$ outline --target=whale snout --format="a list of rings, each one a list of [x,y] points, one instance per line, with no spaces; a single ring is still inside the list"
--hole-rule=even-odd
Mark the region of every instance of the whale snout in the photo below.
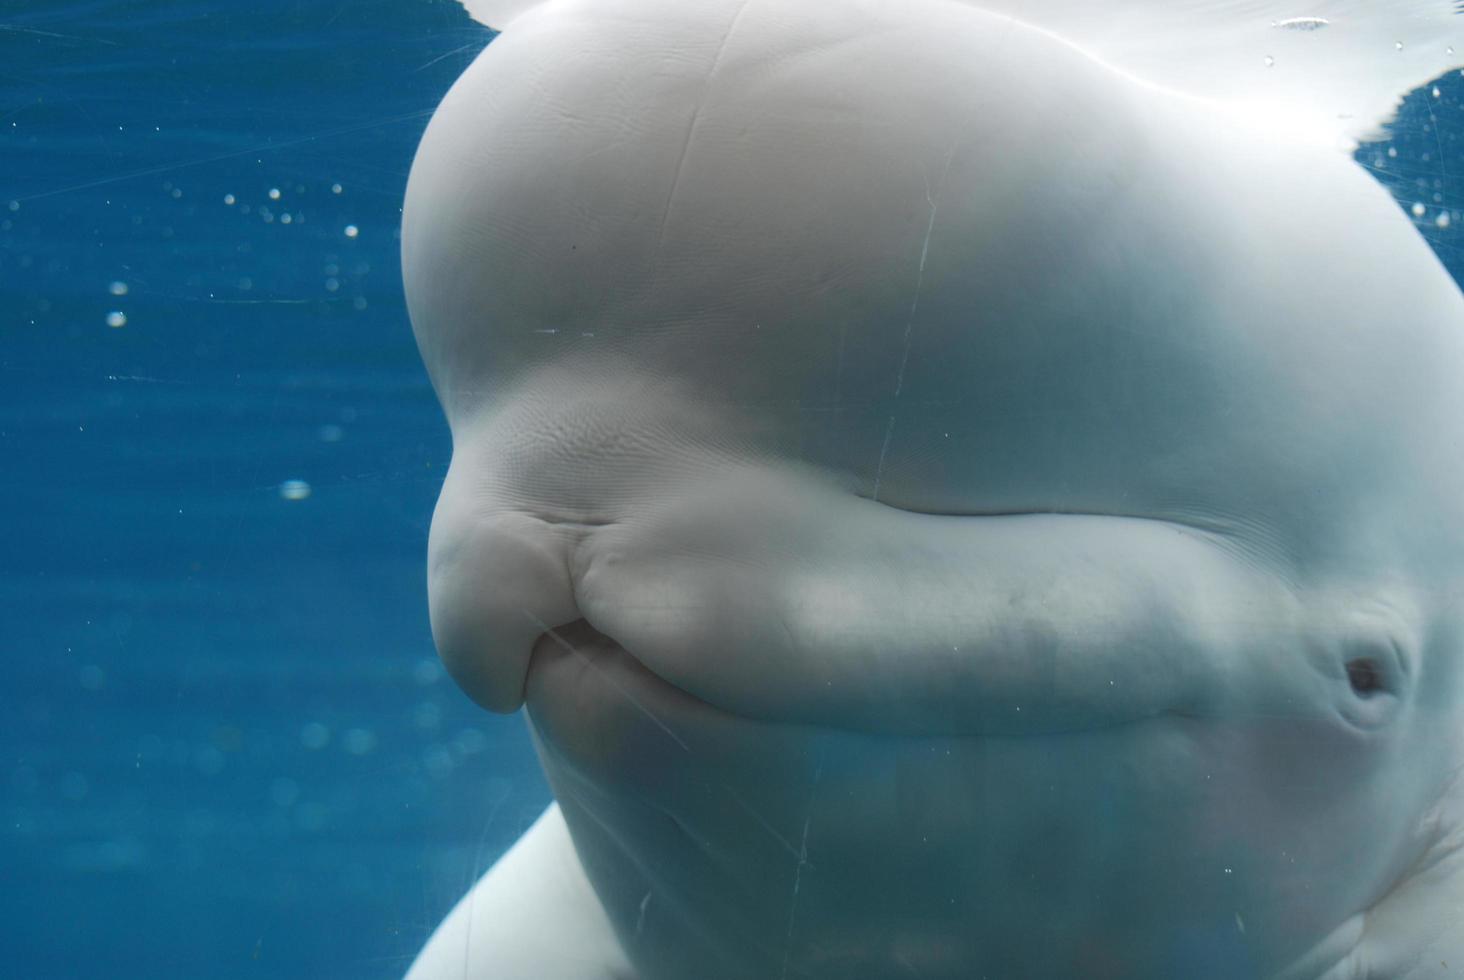
[[[1165,715],[1209,717],[1275,710],[1336,716],[1360,728],[1378,728],[1394,715],[1407,689],[1406,659],[1387,629],[1357,639],[1333,628],[1326,643],[1309,637],[1313,615],[1251,562],[1238,560],[1207,532],[1165,521],[1100,514],[935,515],[914,513],[866,499],[809,468],[769,462],[707,459],[694,479],[661,474],[603,507],[531,506],[530,494],[505,492],[503,470],[490,479],[472,462],[454,462],[433,522],[429,578],[433,633],[446,666],[467,693],[486,708],[507,713],[520,707],[536,645],[562,627],[582,621],[666,683],[725,712],[753,719],[895,734],[1031,735],[1104,728]],[[591,466],[583,471],[581,490],[597,478]]]

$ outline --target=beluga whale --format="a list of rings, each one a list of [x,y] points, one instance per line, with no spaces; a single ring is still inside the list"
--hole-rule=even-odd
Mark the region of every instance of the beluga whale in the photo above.
[[[486,710],[525,713],[555,802],[450,912],[410,969],[412,980],[975,980],[1426,980],[1464,972],[1464,297],[1411,222],[1350,151],[1384,132],[1404,93],[1463,63],[1464,23],[1451,0],[468,0],[469,12],[499,32],[440,102],[408,179],[402,234],[405,287],[415,336],[452,431],[453,456],[432,521],[427,568],[433,640],[457,684]]]

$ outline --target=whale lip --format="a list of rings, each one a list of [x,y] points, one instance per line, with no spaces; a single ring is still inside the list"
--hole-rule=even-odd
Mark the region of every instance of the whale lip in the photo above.
[[[1353,595],[1327,597],[1325,581],[1301,581],[1253,522],[1237,527],[1199,508],[1150,516],[1053,505],[1025,508],[972,496],[958,514],[915,510],[916,500],[871,498],[846,476],[807,463],[754,455],[667,433],[663,424],[640,420],[605,450],[599,428],[576,415],[522,427],[522,416],[458,429],[459,445],[434,516],[429,549],[429,591],[434,637],[447,669],[471,698],[492,711],[511,713],[523,705],[535,649],[582,621],[672,688],[739,718],[887,735],[1048,735],[1113,728],[1159,717],[1225,717],[1268,712],[1319,718],[1365,737],[1386,729],[1409,699],[1419,610],[1408,610],[1386,589],[1368,603]]]
[[[494,712],[511,713],[523,705],[536,652],[548,644],[575,654],[573,637],[584,631],[628,656],[658,682],[688,698],[731,715],[759,721],[811,725],[843,730],[921,735],[1045,735],[1116,727],[1163,714],[1192,715],[1199,711],[1194,694],[1091,711],[1043,712],[1040,691],[999,718],[969,710],[956,693],[936,685],[904,693],[859,679],[854,662],[822,679],[823,696],[806,703],[747,700],[745,684],[725,690],[729,669],[701,682],[696,664],[719,658],[725,667],[739,656],[769,667],[768,654],[755,654],[746,644],[757,639],[726,629],[728,617],[748,623],[762,617],[735,609],[748,593],[707,579],[708,568],[682,579],[701,595],[683,603],[663,602],[655,609],[625,593],[635,589],[637,556],[620,544],[602,545],[607,535],[636,534],[635,522],[547,513],[509,513],[473,522],[470,530],[443,546],[436,520],[430,578],[434,637],[447,670],[472,699]],[[828,618],[848,601],[815,574],[811,583],[790,575],[772,589],[772,604],[766,611],[766,622],[793,642],[779,659],[786,668],[800,648],[794,630],[825,647],[815,653],[828,658],[827,645],[850,635],[849,623],[829,630],[810,620],[796,625],[789,604]],[[1022,522],[1033,518],[1104,520],[1108,515],[1023,511],[962,515],[919,514],[855,497],[875,510],[940,521]],[[780,687],[770,675],[749,664],[745,674],[754,689],[770,692]],[[785,688],[818,686],[790,669],[780,680]],[[951,655],[981,656],[970,644],[954,643]],[[747,557],[727,556],[727,565],[747,568]],[[919,674],[918,663],[901,672]]]
[[[1366,733],[1386,727],[1406,698],[1409,624],[1420,618],[1391,600],[1358,603],[1356,596],[1326,598],[1326,581],[1286,557],[1286,543],[1259,520],[1233,520],[1196,502],[1144,514],[1107,512],[1102,500],[1065,497],[1039,485],[999,491],[946,489],[959,511],[939,513],[890,479],[880,500],[849,471],[759,449],[738,414],[665,384],[617,382],[608,388],[553,374],[474,418],[454,420],[455,453],[433,519],[429,545],[429,593],[434,639],[450,672],[470,697],[491,710],[510,713],[522,706],[534,648],[549,634],[582,620],[667,684],[738,717],[871,733],[1033,735],[1097,730],[1155,717],[1302,711]]]
[[[588,620],[581,618],[557,627],[546,626],[531,650],[523,681],[523,704],[534,705],[535,671],[541,668],[547,658],[561,656],[579,660],[587,671],[599,674],[614,693],[679,744],[682,738],[648,705],[648,694],[658,701],[671,696],[684,705],[716,713],[719,717],[772,725],[788,725],[854,734],[889,734],[915,738],[1060,736],[1083,734],[1123,728],[1165,716],[1194,719],[1200,717],[1199,712],[1180,706],[1095,723],[1067,725],[1037,722],[1026,723],[1019,716],[994,725],[949,727],[915,716],[900,725],[865,726],[849,724],[836,718],[794,718],[765,714],[749,714],[700,696],[655,671],[613,637],[598,631]],[[606,657],[614,658],[617,673],[628,672],[632,679],[630,685],[606,674]]]
[[[535,648],[564,640],[564,628],[580,623],[613,643],[668,686],[739,717],[850,730],[910,734],[1049,734],[1116,726],[1167,713],[1200,711],[1197,657],[1180,655],[1181,666],[1109,663],[1110,674],[1084,689],[1085,670],[1062,677],[1059,622],[1071,604],[1048,609],[1015,593],[970,611],[938,591],[964,588],[946,578],[962,550],[929,551],[944,534],[978,525],[1021,532],[1034,522],[1079,522],[1086,529],[1115,522],[1173,533],[1160,522],[1092,515],[1025,512],[986,516],[920,515],[839,492],[794,508],[840,511],[835,499],[860,511],[833,515],[850,540],[820,555],[741,477],[720,476],[711,499],[671,494],[672,513],[606,518],[573,513],[503,513],[470,522],[468,532],[450,536],[435,519],[432,585],[434,633],[448,668],[472,698],[494,711],[514,711],[522,704]],[[898,522],[868,556],[849,551],[860,522],[872,514],[893,516]],[[905,552],[880,549],[906,535],[911,523],[931,530]],[[1108,624],[1116,637],[1151,624]],[[1175,659],[1152,648],[1143,657]]]
[[[598,529],[577,538],[570,564],[575,607],[586,621],[672,686],[740,717],[896,734],[1046,734],[1111,727],[1171,712],[1201,712],[1216,652],[1205,617],[1182,612],[1183,625],[1172,628],[1163,621],[1191,596],[1152,596],[1152,572],[1128,586],[1090,583],[1084,563],[1128,533],[1157,545],[1178,536],[1191,548],[1212,549],[1204,532],[1147,519],[1036,510],[960,516],[920,514],[854,495],[800,471],[768,467],[726,472],[684,492],[660,514]]]

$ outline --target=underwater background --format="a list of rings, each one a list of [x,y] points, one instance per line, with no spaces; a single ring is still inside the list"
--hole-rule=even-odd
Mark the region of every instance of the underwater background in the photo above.
[[[94,0],[0,0],[0,747],[0,973],[15,977],[397,978],[452,903],[549,801],[521,720],[488,715],[469,704],[437,666],[426,617],[424,561],[428,520],[451,451],[446,428],[416,353],[401,293],[398,231],[405,180],[417,141],[441,95],[492,35],[451,0]],[[1464,79],[1456,72],[1410,95],[1388,140],[1360,148],[1356,158],[1390,188],[1457,279],[1464,278]]]

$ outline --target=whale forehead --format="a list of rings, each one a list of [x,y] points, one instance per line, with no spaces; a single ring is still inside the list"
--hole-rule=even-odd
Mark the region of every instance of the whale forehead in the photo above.
[[[853,476],[864,494],[915,510],[956,513],[1054,509],[1227,521],[1286,537],[1286,549],[1336,546],[1336,525],[1408,487],[1458,485],[1437,449],[1461,365],[1458,292],[1382,191],[1345,159],[1267,141],[1197,114],[1198,108],[1139,87],[1043,36],[964,8],[938,5],[916,26],[864,5],[837,19],[794,5],[696,4],[670,15],[653,3],[643,25],[554,5],[518,23],[467,72],[438,112],[413,171],[403,245],[415,327],[451,417],[476,417],[546,364],[599,380],[610,372],[686,385],[747,435],[747,453],[796,457]],[[1044,85],[1012,86],[1012,74],[1035,62],[1045,67]]]

